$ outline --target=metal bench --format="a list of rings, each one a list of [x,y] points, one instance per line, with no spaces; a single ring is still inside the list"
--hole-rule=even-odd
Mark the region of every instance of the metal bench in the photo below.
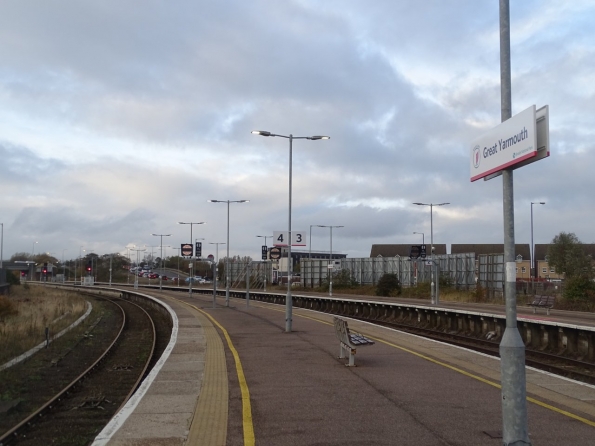
[[[535,295],[533,301],[527,305],[532,306],[535,314],[537,308],[546,308],[548,316],[550,313],[550,309],[554,306],[556,298],[555,296],[541,295]]]
[[[349,363],[344,365],[352,367],[355,366],[355,360],[356,348],[361,346],[372,345],[375,343],[373,340],[369,339],[358,333],[351,333],[346,320],[334,316],[334,319],[335,334],[339,340],[340,346],[339,358],[345,358],[345,353],[349,352]]]

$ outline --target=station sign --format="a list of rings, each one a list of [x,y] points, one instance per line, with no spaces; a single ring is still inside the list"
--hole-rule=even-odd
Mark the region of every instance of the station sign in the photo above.
[[[472,142],[470,154],[470,178],[471,182],[497,173],[531,159],[537,155],[536,107],[532,106],[512,117]]]
[[[537,155],[531,158],[529,158],[512,166],[512,169],[517,169],[526,165],[550,156],[549,129],[549,106],[546,105],[536,110],[536,128],[537,150]],[[482,178],[486,181],[496,177],[502,174],[502,171],[500,171]]]
[[[181,255],[185,257],[192,257],[193,255],[193,247],[191,243],[189,244],[181,244]]]
[[[410,249],[410,253],[409,256],[411,259],[424,258],[426,257],[426,246],[427,245],[424,244],[420,245],[412,245]]]
[[[281,256],[281,249],[277,247],[272,247],[269,253],[270,259],[274,260],[278,260]]]
[[[307,246],[307,239],[305,231],[291,231],[291,246],[300,246],[304,247]],[[275,246],[284,247],[288,246],[288,231],[273,231],[273,245]]]

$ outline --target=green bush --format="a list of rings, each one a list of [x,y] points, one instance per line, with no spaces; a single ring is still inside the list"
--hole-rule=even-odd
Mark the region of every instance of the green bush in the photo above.
[[[566,299],[574,301],[584,300],[583,301],[595,300],[595,282],[585,276],[576,276],[566,280],[563,296]]]
[[[351,271],[344,269],[334,272],[332,276],[333,280],[333,289],[344,289],[355,288],[359,286],[359,284],[351,275]],[[329,281],[327,277],[321,284],[320,289],[324,291],[329,291]]]
[[[384,296],[386,297],[391,296],[401,295],[401,285],[398,278],[396,274],[387,273],[382,276],[378,282],[376,289],[376,296]]]
[[[14,304],[8,297],[0,295],[0,321],[1,321],[5,320],[3,319],[9,316],[17,313],[16,307]]]
[[[11,271],[7,271],[6,274],[6,281],[11,285],[18,285],[21,283],[20,282],[19,278],[15,275],[15,272]],[[19,274],[18,271],[17,274]]]

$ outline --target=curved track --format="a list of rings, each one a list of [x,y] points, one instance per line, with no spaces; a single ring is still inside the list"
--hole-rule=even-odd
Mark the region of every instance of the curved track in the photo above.
[[[153,358],[156,340],[156,329],[151,315],[138,304],[117,298],[107,298],[101,297],[116,306],[116,312],[122,315],[116,335],[88,367],[17,424],[10,428],[0,436],[0,445],[11,444],[27,445],[52,444],[87,444],[97,432],[130,397],[143,379]],[[84,350],[86,345],[78,344],[73,349]],[[97,298],[96,294],[84,293]]]

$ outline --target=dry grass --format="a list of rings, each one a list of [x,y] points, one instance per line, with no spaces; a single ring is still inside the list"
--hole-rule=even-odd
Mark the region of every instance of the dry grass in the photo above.
[[[45,340],[45,327],[49,328],[50,337],[67,327],[82,315],[86,310],[86,301],[76,294],[40,286],[14,286],[11,290],[11,295],[7,299],[8,303],[4,302],[4,308],[8,309],[0,314],[0,365],[36,346]]]

